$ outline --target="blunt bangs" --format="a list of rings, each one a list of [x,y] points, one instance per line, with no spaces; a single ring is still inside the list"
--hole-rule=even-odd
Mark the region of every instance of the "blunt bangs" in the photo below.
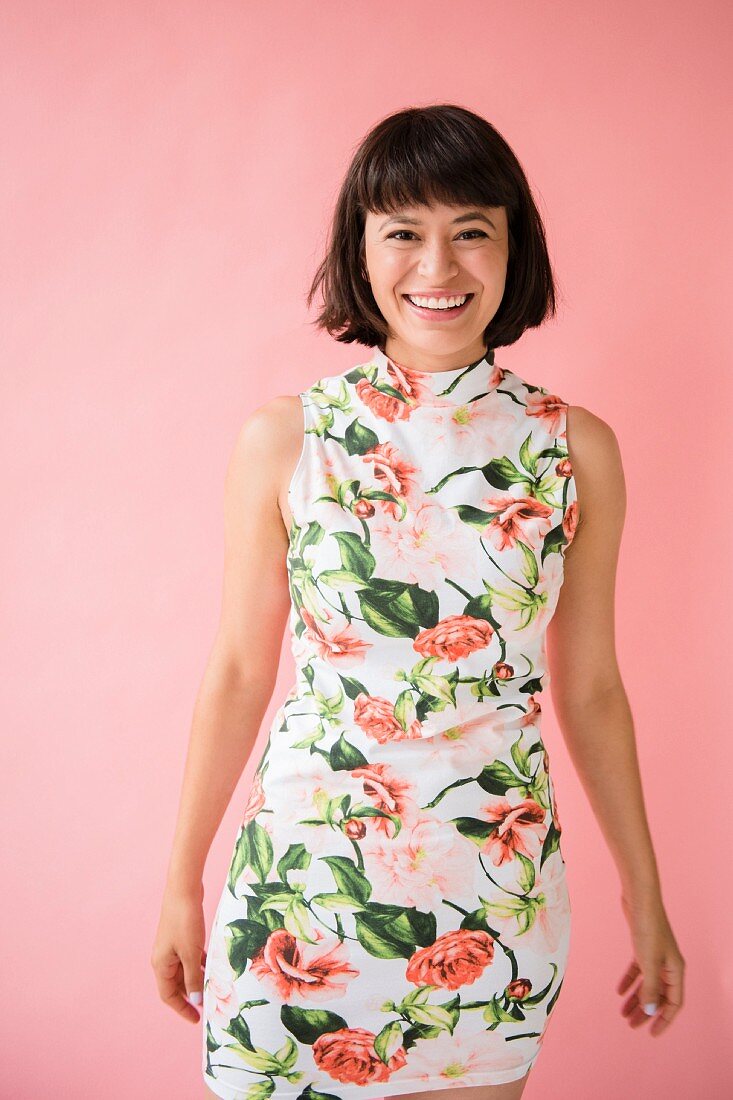
[[[350,163],[335,206],[326,252],[307,294],[308,308],[320,289],[324,304],[314,324],[341,342],[384,347],[389,330],[370,289],[364,262],[364,232],[367,212],[392,216],[408,206],[477,206],[505,208],[509,230],[509,252],[506,284],[501,304],[483,334],[487,350],[515,343],[527,328],[537,327],[556,312],[556,289],[544,227],[522,167],[506,141],[488,121],[463,107],[447,104],[402,110],[381,120],[363,139]]]

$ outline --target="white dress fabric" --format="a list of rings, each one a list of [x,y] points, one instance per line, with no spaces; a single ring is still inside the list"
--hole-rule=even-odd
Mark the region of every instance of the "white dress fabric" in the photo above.
[[[548,684],[545,637],[563,583],[564,555],[578,524],[576,488],[567,449],[565,401],[496,364],[493,352],[464,368],[436,372],[403,369],[374,347],[359,364],[340,374],[322,377],[301,393],[305,434],[288,495],[292,514],[287,563],[292,603],[289,624],[296,680],[277,712],[255,773],[210,936],[205,976],[202,1027],[204,1080],[223,1099],[363,1100],[441,1088],[498,1084],[523,1077],[536,1061],[563,979],[569,950],[571,917],[556,798],[541,727],[543,693]]]

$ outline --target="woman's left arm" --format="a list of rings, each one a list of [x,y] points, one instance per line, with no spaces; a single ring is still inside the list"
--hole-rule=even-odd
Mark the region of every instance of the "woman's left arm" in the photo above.
[[[548,663],[553,703],[567,748],[618,870],[622,887],[621,902],[631,930],[634,958],[616,988],[621,995],[634,985],[621,1010],[633,1027],[654,1015],[650,1033],[657,1035],[664,1031],[682,1006],[684,963],[663,905],[659,875],[644,804],[632,715],[618,666],[615,645],[615,585],[618,557],[626,510],[625,480],[618,442],[610,426],[585,408],[570,406],[567,419],[568,452],[576,484],[580,519],[565,554],[565,576],[556,610],[548,626]]]

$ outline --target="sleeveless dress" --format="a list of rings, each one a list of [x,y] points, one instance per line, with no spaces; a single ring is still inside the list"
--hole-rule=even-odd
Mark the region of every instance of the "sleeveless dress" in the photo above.
[[[431,373],[401,368],[375,347],[366,361],[340,374],[321,378],[300,394],[305,428],[302,451],[288,491],[292,515],[287,562],[292,604],[289,625],[297,679],[276,714],[249,793],[208,943],[202,1015],[203,1071],[207,1087],[224,1100],[279,1098],[364,1100],[449,1087],[492,1085],[523,1077],[536,1061],[567,967],[571,917],[556,798],[541,730],[542,695],[549,682],[544,632],[559,600],[566,548],[577,529],[577,498],[566,442],[566,402],[495,363],[493,350],[468,367]]]

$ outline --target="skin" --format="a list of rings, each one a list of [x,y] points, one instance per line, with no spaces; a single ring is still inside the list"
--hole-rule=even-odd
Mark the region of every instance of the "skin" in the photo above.
[[[273,693],[289,607],[286,557],[291,519],[286,492],[303,443],[302,410],[298,396],[279,396],[258,408],[241,426],[224,479],[225,561],[220,622],[196,701],[170,863],[151,960],[160,998],[184,1018],[197,1024],[201,1017],[186,996],[203,988],[202,973],[206,958],[202,879],[206,856],[252,749]],[[621,885],[620,900],[631,938],[630,960],[616,986],[621,1013],[633,1029],[647,1025],[650,1036],[663,1035],[683,1005],[684,962],[666,914],[644,802],[632,718],[615,651],[614,605],[617,564],[626,509],[625,477],[617,439],[609,424],[581,406],[568,407],[567,444],[576,484],[581,519],[566,555],[563,587],[547,633],[552,699],[567,748],[617,868]],[[390,328],[385,353],[403,365],[424,370],[454,369],[483,356],[482,333],[499,306],[504,289],[508,251],[507,222],[503,208],[480,208],[492,225],[475,218],[455,225],[454,218],[472,209],[440,206],[400,211],[420,224],[402,222],[383,227],[386,215],[368,214],[365,229],[365,262],[375,299]],[[418,320],[401,296],[432,285],[476,293],[471,306],[453,323]],[[529,1077],[499,1086],[439,1090],[444,1100],[519,1100]],[[431,1100],[432,1092],[415,1092],[402,1100]],[[652,1018],[641,1006],[652,1001],[660,1006]]]

